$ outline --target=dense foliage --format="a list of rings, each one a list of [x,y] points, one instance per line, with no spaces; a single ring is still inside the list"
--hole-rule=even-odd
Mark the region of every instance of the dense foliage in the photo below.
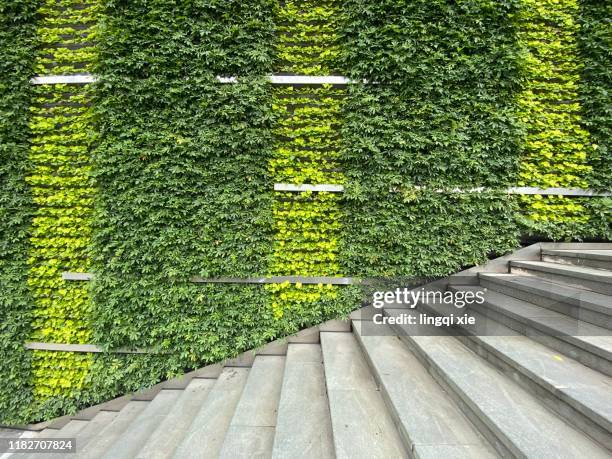
[[[88,343],[92,334],[89,325],[90,306],[86,285],[61,280],[62,271],[85,271],[89,269],[88,247],[91,241],[91,212],[94,196],[94,186],[91,178],[90,147],[93,131],[90,106],[89,87],[81,85],[53,85],[34,86],[29,115],[30,139],[29,166],[25,180],[33,197],[34,209],[30,234],[30,249],[27,257],[29,268],[28,282],[33,296],[33,311],[31,341],[58,343]],[[71,0],[43,0],[37,12],[37,26],[36,31],[38,47],[35,63],[36,72],[43,75],[85,72],[90,70],[95,54],[95,29],[97,4]],[[75,400],[81,393],[92,357],[68,352],[53,352],[33,351],[32,356],[32,379],[35,399],[31,409],[34,417],[51,417],[76,408]]]
[[[92,335],[89,325],[90,309],[88,294],[84,284],[64,281],[61,276],[62,271],[85,272],[89,270],[88,247],[91,241],[91,212],[94,190],[91,178],[90,151],[89,145],[92,131],[90,110],[88,104],[87,87],[72,85],[42,85],[36,87],[30,111],[31,146],[30,151],[31,168],[26,178],[34,200],[35,208],[30,237],[31,250],[28,259],[30,270],[28,281],[33,293],[32,341],[58,343],[87,343]],[[47,415],[60,414],[64,408],[61,400],[72,399],[82,386],[89,359],[85,356],[61,352],[36,352],[33,356],[33,373],[37,410]]]
[[[100,0],[41,0],[41,6],[38,12],[40,19],[37,26],[37,31],[39,46],[36,67],[36,72],[41,75],[58,74],[72,74],[89,72],[96,57],[96,51],[92,44],[95,40],[97,14]]]
[[[589,185],[593,188],[608,190],[612,187],[612,111],[611,95],[612,91],[612,73],[610,69],[612,60],[612,3],[598,0],[580,0],[579,4],[578,21],[580,28],[578,32],[578,47],[582,64],[582,73],[580,83],[580,100],[583,110],[582,119],[589,133],[594,148],[587,159],[592,168],[592,175],[589,179]]]
[[[5,423],[21,423],[29,417],[27,410],[32,400],[32,389],[30,381],[30,355],[23,346],[30,332],[31,316],[31,298],[27,280],[28,233],[33,203],[24,178],[29,170],[28,151],[28,108],[31,96],[29,80],[33,73],[35,37],[35,24],[36,2],[17,2],[10,0],[0,0],[0,356],[0,373],[2,380],[0,387],[0,420]]]
[[[276,10],[275,18],[277,35],[276,46],[276,62],[275,70],[279,72],[306,75],[327,75],[333,72],[336,68],[340,50],[338,36],[341,25],[341,3],[337,0],[306,0],[298,1],[290,0],[281,2]]]
[[[163,377],[232,355],[270,340],[278,332],[262,286],[192,284],[190,277],[245,277],[266,274],[272,243],[272,183],[266,170],[271,151],[271,128],[273,120],[270,87],[260,75],[271,73],[273,28],[271,1],[194,2],[141,0],[132,2],[106,1],[100,21],[95,110],[99,137],[93,159],[98,190],[94,226],[93,341],[106,349],[135,348],[163,353],[163,358],[100,358],[117,365],[104,376],[92,374],[94,386],[120,391],[154,382]],[[137,365],[141,370],[118,382],[115,374],[127,372],[121,364]],[[216,81],[216,75],[238,76],[240,83],[222,85]]]
[[[578,44],[582,67],[579,95],[583,111],[582,120],[589,132],[593,148],[587,160],[592,169],[588,181],[590,188],[610,191],[612,187],[612,106],[609,99],[612,92],[612,3],[595,0],[581,0],[578,19],[580,26],[578,37]],[[590,215],[592,232],[599,239],[612,240],[612,198],[585,199],[584,205]]]
[[[514,101],[521,82],[517,58],[515,26],[509,18],[516,6],[514,1],[387,0],[366,2],[348,1],[342,63],[344,72],[356,80],[369,82],[352,86],[345,107],[343,162],[347,179],[345,236],[342,254],[346,273],[376,276],[445,275],[467,265],[484,261],[489,254],[506,252],[517,244],[517,232],[512,222],[513,201],[498,193],[474,193],[463,195],[448,193],[455,188],[466,190],[478,187],[503,188],[514,180],[520,152],[520,132]]]
[[[270,174],[276,183],[311,184],[343,183],[344,179],[339,158],[341,146],[340,132],[342,104],[346,89],[329,86],[281,86],[274,89],[274,109],[277,119],[274,130],[275,146],[269,165]],[[339,258],[339,243],[342,227],[341,196],[324,192],[277,192],[274,203],[274,249],[269,275],[333,276],[343,275]],[[277,71],[309,75],[326,75],[333,72],[339,50],[338,36],[340,3],[335,0],[317,1],[310,0],[305,2],[286,2],[276,10],[278,40],[276,44]],[[272,294],[272,307],[275,317],[282,318],[297,327],[318,322],[348,312],[358,304],[355,289],[328,285],[285,284],[266,286]]]
[[[588,181],[593,169],[589,160],[598,156],[598,145],[593,143],[582,119],[583,108],[579,96],[581,72],[584,66],[578,49],[577,38],[579,24],[577,20],[579,9],[577,0],[521,0],[521,7],[515,17],[519,33],[519,41],[526,53],[524,68],[525,80],[518,101],[521,118],[526,127],[525,152],[521,162],[519,185],[546,188],[558,187],[573,188],[590,188],[593,184]],[[525,224],[525,232],[539,234],[554,238],[602,236],[608,226],[589,209],[593,201],[557,196],[526,196],[521,198],[522,214],[521,222]]]

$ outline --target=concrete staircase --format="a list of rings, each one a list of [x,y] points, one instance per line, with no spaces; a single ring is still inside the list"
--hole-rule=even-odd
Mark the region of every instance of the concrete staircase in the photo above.
[[[371,325],[372,308],[359,310],[347,321],[332,321],[219,365],[211,366],[136,395],[124,397],[50,424],[37,437],[76,438],[76,458],[281,458],[400,458],[476,458],[499,457],[544,458],[612,458],[612,246],[571,245],[572,249],[536,247],[523,260],[520,253],[479,269],[467,282],[438,282],[430,288],[457,291],[487,288],[485,302],[460,311],[487,325],[486,335],[468,326],[444,335],[426,328],[408,335],[402,325]],[[454,305],[421,303],[415,311],[444,316],[459,311]],[[381,312],[388,317],[398,316],[407,310],[392,304]],[[14,455],[10,457],[62,457],[58,454]]]

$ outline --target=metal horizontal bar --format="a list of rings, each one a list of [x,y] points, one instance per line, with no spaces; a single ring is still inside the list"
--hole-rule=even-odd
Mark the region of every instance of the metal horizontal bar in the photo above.
[[[508,193],[512,194],[527,195],[552,195],[575,196],[591,197],[604,196],[612,196],[612,192],[606,192],[594,190],[571,188],[548,188],[544,189],[532,187],[514,187],[508,189]]]
[[[208,279],[195,276],[190,279],[193,283],[221,283],[244,284],[281,284],[287,282],[293,284],[299,283],[302,284],[321,284],[344,285],[351,285],[360,284],[361,280],[354,278],[344,277],[310,276],[276,276],[253,278],[236,278],[224,277]]]
[[[341,76],[332,76],[286,75],[270,75],[268,78],[272,84],[285,85],[296,85],[300,84],[309,85],[321,85],[325,84],[338,85],[345,85],[351,82],[348,78]],[[56,75],[38,76],[31,79],[31,83],[36,85],[51,84],[84,84],[91,83],[96,81],[96,77],[90,74],[82,74],[78,75]],[[218,76],[217,79],[220,83],[235,83],[239,81],[237,77],[224,77]]]
[[[231,83],[235,83],[238,81],[236,77],[225,77],[217,76],[217,80],[221,83],[227,84]]]
[[[268,77],[271,83],[277,85],[322,85],[326,84],[335,85],[348,85],[351,81],[347,77],[330,75],[324,76],[296,75],[270,75]],[[216,79],[221,83],[236,83],[240,80],[236,77],[219,77]]]
[[[95,81],[95,76],[88,74],[84,74],[82,75],[57,75],[39,76],[35,77],[30,80],[32,84],[36,85],[55,84],[86,84],[91,83]]]
[[[507,194],[524,195],[556,195],[586,197],[599,197],[612,196],[612,192],[573,188],[551,188],[523,187],[512,187],[504,190]],[[340,193],[344,191],[344,186],[335,184],[321,184],[317,185],[303,184],[292,184],[278,183],[273,186],[275,191],[301,192],[306,191],[314,191],[333,192]],[[434,191],[440,193],[479,193],[493,190],[494,189],[483,187],[477,187],[468,189],[457,188],[447,189],[435,189]],[[414,189],[419,190],[426,190],[428,187],[420,186],[415,186]]]
[[[552,195],[575,196],[583,196],[587,197],[596,196],[610,196],[612,193],[603,192],[592,190],[572,188],[549,188],[525,187],[511,187],[504,190],[505,193],[516,195]],[[435,192],[444,193],[480,193],[493,190],[494,189],[483,187],[475,187],[477,188],[464,189],[460,188],[444,189],[436,189]],[[413,187],[418,190],[426,190],[428,187],[418,186]]]
[[[278,183],[273,186],[275,191],[302,192],[308,191],[319,192],[328,192],[339,193],[344,191],[344,186],[336,184],[320,184],[316,185],[308,184],[294,184]]]
[[[93,277],[94,276],[90,273],[72,272],[63,272],[62,275],[62,279],[64,280],[77,281],[88,281],[92,279]]]
[[[98,346],[90,344],[72,344],[56,343],[34,342],[26,342],[24,345],[25,348],[33,350],[47,351],[66,352],[91,353],[104,353],[103,349]],[[132,350],[123,348],[111,351],[114,353],[127,354],[145,354],[152,353],[152,351],[141,349]]]
[[[237,284],[279,284],[287,282],[294,284],[296,283],[307,284],[353,285],[363,283],[360,279],[348,277],[310,276],[274,276],[246,278],[231,277],[203,278],[198,276],[190,277],[190,281],[196,283],[214,283]],[[62,272],[62,279],[72,281],[90,281],[93,277],[93,273]]]
[[[346,85],[351,82],[348,78],[341,76],[335,76],[331,75],[327,76],[316,76],[294,75],[289,76],[283,75],[273,75],[269,77],[272,84],[287,85],[299,84],[312,85],[321,85],[325,84],[338,85]]]

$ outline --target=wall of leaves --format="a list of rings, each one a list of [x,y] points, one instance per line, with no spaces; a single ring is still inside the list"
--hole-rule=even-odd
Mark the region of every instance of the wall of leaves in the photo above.
[[[444,275],[471,264],[483,262],[489,255],[507,252],[517,245],[518,233],[514,220],[515,203],[500,191],[512,182],[518,167],[521,152],[520,125],[514,101],[521,85],[515,26],[511,18],[517,2],[422,0],[400,1],[390,0],[368,2],[350,1],[346,3],[348,21],[343,33],[346,49],[341,56],[343,71],[353,79],[369,83],[351,85],[346,108],[343,157],[347,180],[344,261],[348,272],[371,276],[421,276]],[[456,188],[467,190],[488,186],[492,192],[457,194],[451,191]]]
[[[581,24],[580,6],[578,0],[523,0],[515,16],[519,43],[524,51],[523,73],[525,80],[518,98],[520,116],[525,126],[524,150],[518,182],[520,186],[583,188],[598,188],[607,182],[610,189],[610,174],[605,165],[609,161],[606,142],[596,127],[595,131],[596,139],[592,139],[588,128],[599,123],[586,123],[583,117],[598,114],[604,123],[599,129],[605,129],[606,118],[603,105],[585,110],[584,103],[588,107],[600,103],[602,99],[587,97],[584,91],[597,92],[601,87],[594,90],[591,86],[594,75],[584,74],[588,64],[579,52]],[[574,199],[560,196],[540,197],[521,197],[522,217],[520,221],[524,226],[524,231],[553,238],[576,237],[598,237],[610,232],[609,225],[600,213],[611,201],[598,199]],[[597,18],[607,17],[601,7]],[[582,49],[588,52],[592,45],[585,43]],[[602,140],[601,151],[597,139]]]
[[[0,422],[12,423],[46,419],[128,392],[254,347],[307,326],[344,315],[361,304],[358,288],[321,285],[193,284],[190,277],[291,275],[392,277],[443,276],[513,249],[523,235],[556,239],[610,238],[611,199],[511,197],[502,191],[509,186],[610,188],[610,27],[611,7],[597,0],[323,0],[285,1],[71,0],[27,2],[0,0],[0,279],[0,351],[11,357],[1,362]],[[309,75],[343,74],[358,82],[347,87],[306,85],[272,86],[263,76],[271,73]],[[23,341],[97,344],[108,352],[100,354],[25,351]],[[96,85],[29,85],[30,75],[96,73]],[[273,192],[274,183],[344,184],[345,194]],[[90,284],[62,281],[61,271],[92,271],[96,276]],[[215,76],[236,76],[239,83],[219,84]],[[118,349],[146,349],[150,354],[117,354]],[[452,190],[486,187],[486,192],[458,194]]]
[[[11,0],[0,0],[0,316],[0,372],[3,382],[0,386],[0,411],[3,423],[19,422],[28,417],[33,398],[31,376],[31,355],[22,345],[31,333],[32,311],[32,299],[27,280],[28,272],[27,255],[30,251],[28,232],[33,208],[32,196],[24,179],[30,168],[28,142],[28,109],[32,95],[29,80],[33,73],[36,38],[35,20],[37,5],[33,2],[15,2]]]

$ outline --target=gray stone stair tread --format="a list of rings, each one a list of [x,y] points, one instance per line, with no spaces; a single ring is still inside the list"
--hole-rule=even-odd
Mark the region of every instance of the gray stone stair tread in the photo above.
[[[218,457],[226,459],[233,459],[270,458],[273,447],[274,440],[275,428],[266,426],[253,426],[231,425],[228,429],[222,449]],[[199,457],[213,457],[211,456],[203,455]]]
[[[500,457],[497,455],[490,456],[483,455],[481,446],[475,445],[455,445],[437,444],[435,445],[420,445],[416,451],[418,459],[477,459],[489,457]]]
[[[456,338],[448,336],[411,336],[408,338],[449,387],[489,428],[503,443],[508,450],[518,457],[549,458],[610,458],[609,452],[585,435],[573,428],[542,405],[537,398],[526,391],[461,344]],[[385,311],[390,314],[401,314],[398,310]]]
[[[565,315],[510,296],[489,290],[485,296],[486,306],[505,314],[515,319],[526,323],[540,330],[563,339],[607,359],[612,360],[612,337],[607,329],[569,317]]]
[[[0,438],[7,439],[34,439],[39,438],[40,431],[22,431],[15,429],[6,429],[2,428],[4,429],[0,429]],[[0,459],[24,459],[28,458],[28,453],[0,453]]]
[[[499,323],[496,336],[479,336],[471,334],[474,339],[482,343],[491,352],[516,369],[566,402],[571,406],[593,420],[612,435],[612,398],[610,394],[612,390],[612,378],[590,368],[571,358],[561,355],[548,347],[515,332]],[[457,309],[452,305],[444,305],[431,305],[436,312],[446,315],[456,313]],[[486,317],[476,311],[468,310],[466,313],[475,318],[477,323],[486,321]],[[468,331],[470,327],[462,327]]]
[[[285,356],[257,355],[255,359],[232,419],[220,453],[220,457],[228,458],[239,457],[247,457],[252,453],[257,457],[270,457],[272,453],[273,442],[285,364]]]
[[[52,437],[55,438],[71,438],[75,437],[87,426],[89,421],[81,420],[71,420],[63,427],[55,433]]]
[[[40,434],[39,438],[52,439],[74,439],[77,445],[77,450],[79,442],[75,438],[88,426],[89,421],[83,420],[70,420],[65,426],[60,429],[44,429]],[[61,453],[32,453],[23,457],[37,459],[50,459],[67,457],[68,453]],[[21,456],[14,455],[10,458],[18,458]]]
[[[225,367],[192,422],[183,439],[173,455],[174,459],[180,459],[210,457],[217,457],[221,449],[223,442],[249,374],[250,368],[242,367]]]
[[[600,293],[572,287],[568,285],[563,285],[551,282],[545,279],[517,274],[495,273],[479,273],[480,278],[522,290],[565,302],[606,314],[612,315],[612,300],[610,296]]]
[[[72,420],[61,429],[49,435],[52,438],[75,438],[76,448],[77,453],[81,451],[89,442],[93,438],[105,427],[111,423],[118,414],[118,412],[105,411],[101,411],[89,421],[85,420]],[[50,454],[36,454],[35,457],[39,459],[49,459],[66,457],[66,454],[60,453],[54,453]]]
[[[322,352],[319,344],[290,344],[288,348],[277,419],[277,423],[274,441],[273,457],[278,459],[285,458],[309,458],[316,459],[334,458],[334,451],[330,412],[325,383],[325,375],[322,360]]]
[[[182,392],[181,390],[167,390],[163,389],[158,392],[154,399],[150,401],[148,405],[133,421],[119,438],[112,444],[103,457],[106,459],[132,459],[135,457],[142,446],[156,429],[173,407]]]
[[[17,428],[8,428],[0,427],[0,438],[5,439],[30,438],[34,436],[37,432],[25,430],[21,430]],[[27,434],[27,436],[23,436]]]
[[[83,448],[107,426],[111,424],[120,413],[116,411],[111,411],[101,410],[89,421],[83,430],[81,430],[77,436],[77,451],[79,451]]]
[[[46,428],[39,431],[25,431],[16,436],[19,438],[28,439],[42,439],[51,438],[59,429],[52,429]],[[0,454],[0,459],[36,459],[42,455],[38,453],[30,453],[24,452],[22,453],[8,453]],[[2,436],[1,438],[17,438],[12,436],[10,437],[6,436]]]
[[[77,452],[78,459],[96,459],[102,457],[110,446],[121,436],[131,423],[147,406],[151,402],[141,401],[131,401],[124,406],[112,422],[105,427],[81,450]]]
[[[603,249],[599,250],[584,250],[555,249],[542,249],[542,253],[548,255],[553,255],[567,257],[583,258],[587,258],[595,260],[606,261],[612,261],[612,250],[607,250]]]
[[[601,425],[612,434],[612,398],[610,394],[612,390],[612,378],[596,371],[568,357],[560,355],[549,348],[523,336],[484,336],[479,338],[522,369],[534,379],[542,380],[558,395],[579,411],[591,418],[596,418],[596,422]]]
[[[381,325],[381,336],[364,336],[361,332],[361,322],[353,322],[353,330],[360,341],[395,414],[407,444],[417,457],[448,457],[461,458],[478,458],[497,457],[495,452],[418,360],[400,340],[385,326]]]
[[[514,260],[510,262],[510,267],[516,267],[550,273],[558,274],[567,276],[577,278],[606,283],[612,283],[612,271],[575,265],[568,265],[550,262],[540,261],[518,261]]]
[[[136,457],[140,459],[159,459],[171,457],[175,450],[177,448],[216,381],[216,379],[193,378],[189,383],[187,387],[183,390],[178,399],[168,414],[142,447]]]
[[[336,458],[366,457],[371,458],[390,458],[407,457],[401,438],[379,392],[354,335],[350,333],[339,333],[321,332],[321,339],[325,373],[330,409]]]

